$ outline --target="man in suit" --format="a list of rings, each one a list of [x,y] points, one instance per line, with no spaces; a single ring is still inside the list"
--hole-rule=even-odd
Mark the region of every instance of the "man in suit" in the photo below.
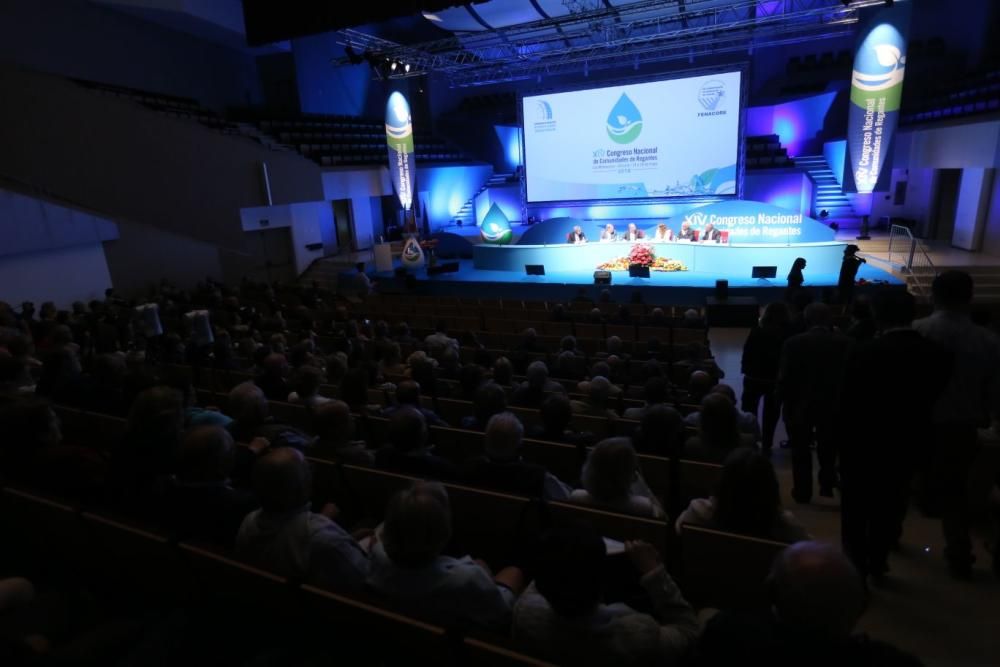
[[[631,242],[640,240],[645,238],[645,235],[643,231],[638,229],[635,223],[629,223],[625,236],[625,240]]]
[[[583,244],[587,243],[587,239],[580,226],[578,225],[573,227],[573,230],[567,235],[566,242],[570,244]]]
[[[847,362],[841,406],[840,460],[842,507],[842,538],[844,549],[862,576],[881,576],[887,572],[889,551],[900,536],[906,511],[910,484],[918,464],[930,446],[931,416],[934,404],[946,385],[950,372],[950,355],[944,348],[924,338],[911,327],[915,310],[914,298],[907,291],[892,289],[876,293],[872,303],[880,336],[854,347]]]
[[[717,242],[721,241],[722,235],[721,231],[715,228],[713,224],[709,221],[705,226],[700,235],[700,240],[704,242]]]
[[[953,370],[943,392],[934,405],[932,416],[934,438],[925,476],[932,500],[940,513],[946,542],[945,555],[953,577],[966,579],[971,576],[973,560],[967,486],[969,469],[975,460],[979,449],[977,428],[989,426],[990,418],[1000,414],[1000,343],[995,335],[972,321],[969,312],[974,290],[973,280],[966,272],[945,270],[932,282],[933,314],[914,322],[913,328],[925,337],[946,347],[952,355]]]
[[[677,236],[677,240],[684,241],[684,240],[693,241],[696,239],[696,233],[694,229],[692,229],[690,222],[684,221],[681,225],[680,231]]]
[[[813,484],[811,444],[816,441],[819,467],[820,494],[831,498],[837,481],[835,466],[836,456],[834,428],[840,399],[844,365],[850,350],[851,338],[832,330],[830,309],[823,303],[812,303],[805,310],[806,332],[791,337],[783,344],[779,368],[778,391],[785,407],[784,415],[792,450],[793,482],[792,496],[798,503],[805,504],[811,501]]]

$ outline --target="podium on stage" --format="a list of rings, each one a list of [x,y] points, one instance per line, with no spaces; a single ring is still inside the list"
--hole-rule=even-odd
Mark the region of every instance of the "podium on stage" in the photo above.
[[[392,256],[390,243],[376,243],[373,252],[375,267],[376,272],[391,272],[393,268]]]

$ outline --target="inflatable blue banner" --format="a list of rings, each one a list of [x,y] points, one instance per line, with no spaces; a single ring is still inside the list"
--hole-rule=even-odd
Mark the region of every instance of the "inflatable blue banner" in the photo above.
[[[415,164],[413,130],[410,108],[405,97],[398,90],[390,95],[387,101],[385,123],[390,177],[404,211],[409,210],[413,199],[413,179],[415,175]]]
[[[862,194],[871,193],[875,188],[891,147],[891,142],[898,120],[906,60],[906,49],[911,10],[910,3],[901,0],[875,12],[865,21],[859,33],[853,66],[847,136],[850,170],[857,192]]]

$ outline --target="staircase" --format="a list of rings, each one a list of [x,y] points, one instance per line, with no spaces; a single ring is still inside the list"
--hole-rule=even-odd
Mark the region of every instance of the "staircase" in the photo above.
[[[973,304],[1000,304],[1000,266],[985,266],[955,265],[957,266],[914,267],[912,274],[905,276],[909,291],[916,296],[930,297],[931,285],[937,272],[941,272],[954,269],[968,273],[973,279],[975,287]]]
[[[461,209],[456,213],[454,217],[463,221],[463,226],[471,226],[476,224],[475,218],[474,203],[475,199],[485,190],[489,188],[504,185],[512,175],[511,173],[494,173],[483,186],[479,188],[475,195],[465,202]]]
[[[818,219],[820,211],[825,210],[829,212],[829,216],[825,221],[830,222],[837,220],[848,220],[852,222],[857,219],[857,215],[850,201],[845,194],[823,155],[797,156],[795,160],[795,166],[804,169],[814,183],[813,216]]]

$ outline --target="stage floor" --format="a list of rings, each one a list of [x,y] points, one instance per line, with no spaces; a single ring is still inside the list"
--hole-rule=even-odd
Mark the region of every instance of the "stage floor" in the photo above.
[[[463,296],[477,295],[485,297],[516,298],[528,297],[558,300],[572,298],[582,286],[597,291],[606,287],[593,285],[593,268],[547,271],[545,276],[527,276],[523,272],[475,269],[472,260],[458,260],[458,272],[428,276],[424,268],[412,273],[416,280],[416,288],[423,292]],[[769,280],[754,279],[748,276],[682,271],[678,272],[651,272],[650,278],[630,278],[626,272],[612,272],[612,284],[608,287],[617,300],[627,300],[633,291],[639,291],[649,302],[701,304],[707,296],[713,296],[717,279],[729,280],[730,292],[737,296],[753,296],[764,302],[782,298],[786,285],[784,278]],[[885,284],[901,287],[905,284],[889,273],[865,263],[860,267],[858,278],[868,281],[873,286],[858,286],[858,293],[863,293],[875,286]],[[837,273],[816,273],[806,269],[806,287],[814,289],[818,298],[824,290],[836,287]],[[406,289],[405,282],[387,271],[375,276],[382,286],[393,291]]]

